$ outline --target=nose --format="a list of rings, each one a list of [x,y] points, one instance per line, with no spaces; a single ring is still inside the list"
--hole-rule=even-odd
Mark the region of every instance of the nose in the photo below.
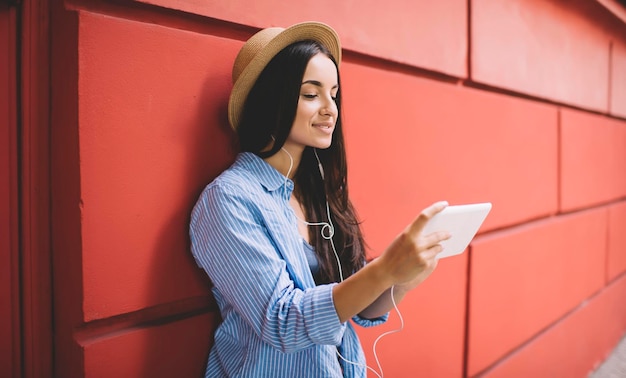
[[[338,111],[337,103],[336,102],[332,97],[328,96],[324,102],[323,106],[321,107],[320,112],[321,115],[334,117],[336,118]]]

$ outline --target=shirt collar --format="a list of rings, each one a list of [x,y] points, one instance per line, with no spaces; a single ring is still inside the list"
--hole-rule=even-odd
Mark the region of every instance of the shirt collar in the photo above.
[[[257,179],[262,186],[269,192],[282,188],[286,185],[285,191],[288,197],[290,195],[293,189],[293,181],[287,178],[283,175],[267,162],[255,154],[250,152],[241,152],[238,156],[236,164],[241,166],[245,170],[253,177]]]

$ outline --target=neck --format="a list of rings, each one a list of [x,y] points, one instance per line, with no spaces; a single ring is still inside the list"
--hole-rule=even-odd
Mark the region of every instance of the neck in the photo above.
[[[297,153],[293,152],[289,152],[285,147],[282,147],[280,151],[270,157],[263,159],[267,162],[282,174],[288,178],[292,179],[300,163],[302,153],[301,151]]]

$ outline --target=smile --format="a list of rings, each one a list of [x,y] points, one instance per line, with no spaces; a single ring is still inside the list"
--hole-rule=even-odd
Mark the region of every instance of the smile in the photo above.
[[[334,127],[334,124],[330,122],[325,122],[321,123],[317,123],[313,124],[313,126],[318,128],[325,129],[330,129]]]
[[[330,124],[323,123],[321,124],[313,124],[313,128],[314,127],[318,129],[322,132],[331,135],[334,129],[334,125]]]

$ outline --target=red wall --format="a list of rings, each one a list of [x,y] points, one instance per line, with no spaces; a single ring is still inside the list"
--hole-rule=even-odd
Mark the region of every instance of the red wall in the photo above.
[[[0,371],[9,376],[18,376],[21,372],[19,361],[21,359],[19,333],[14,331],[20,328],[19,317],[19,283],[17,254],[18,246],[18,234],[15,226],[18,212],[16,200],[18,196],[17,159],[17,140],[16,99],[17,95],[15,75],[16,69],[16,46],[15,42],[17,26],[16,21],[16,11],[1,3],[0,8]]]
[[[391,2],[381,9],[376,1],[355,4],[325,0],[293,6],[277,0],[223,2],[155,0],[126,3],[77,0],[55,7],[52,20],[52,173],[56,373],[62,377],[159,376],[201,376],[219,314],[209,294],[207,277],[194,264],[186,237],[189,213],[201,189],[231,162],[235,153],[226,114],[232,62],[241,44],[259,28],[313,19],[330,23],[341,35],[345,54],[342,71],[351,189],[373,256],[378,255],[391,239],[426,205],[441,198],[457,204],[490,200],[495,207],[466,254],[442,261],[435,273],[400,305],[406,328],[380,342],[377,350],[386,376],[477,376],[584,376],[603,360],[626,330],[626,25],[594,1],[496,0]],[[399,327],[395,313],[385,326],[359,331],[371,366],[375,365],[371,347],[378,334]]]

